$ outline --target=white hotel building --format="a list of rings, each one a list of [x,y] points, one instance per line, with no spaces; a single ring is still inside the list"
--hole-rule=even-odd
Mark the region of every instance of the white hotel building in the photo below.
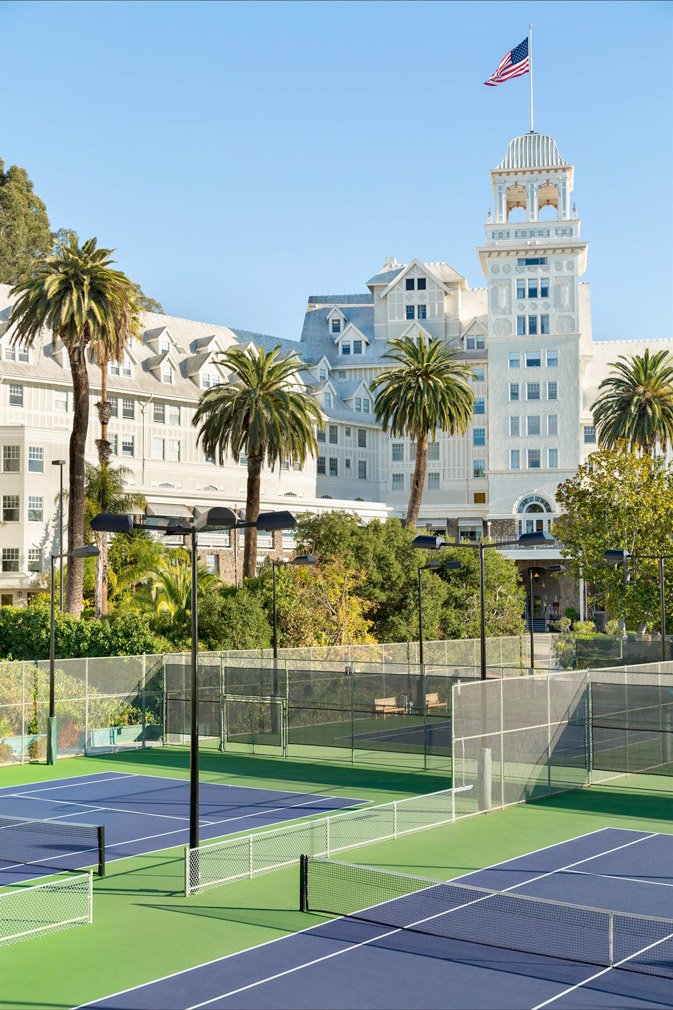
[[[452,540],[460,537],[510,539],[519,533],[550,526],[557,514],[555,491],[596,446],[590,406],[617,355],[673,346],[672,340],[593,341],[589,285],[581,280],[587,265],[587,247],[572,199],[574,167],[563,160],[553,139],[537,133],[514,138],[491,178],[494,200],[478,255],[486,286],[473,289],[449,263],[387,261],[358,294],[309,297],[300,342],[148,312],[141,341],[131,343],[124,364],[109,368],[108,390],[113,406],[110,436],[117,461],[131,469],[130,483],[155,508],[169,504],[204,507],[217,503],[240,509],[245,501],[246,470],[231,461],[220,468],[197,447],[192,419],[202,391],[228,378],[218,364],[218,354],[235,343],[297,350],[311,370],[305,376],[326,417],[318,455],[301,470],[264,471],[262,483],[262,509],[291,508],[296,512],[353,509],[365,520],[405,514],[413,465],[413,447],[408,440],[389,439],[376,423],[369,382],[384,366],[389,338],[423,332],[455,344],[474,370],[475,413],[465,437],[440,436],[431,446],[420,523]],[[7,324],[11,306],[8,287],[0,285],[0,605],[22,605],[43,583],[57,523],[58,468],[51,461],[67,458],[73,405],[66,349],[49,334],[29,351],[11,347]],[[531,566],[541,569],[535,611],[542,623],[576,602],[577,588],[544,576],[544,567],[560,557],[558,549],[510,550],[525,574]],[[239,576],[242,552],[232,536],[201,537],[203,559],[230,581]],[[86,457],[95,463],[100,370],[91,363],[91,418]],[[292,548],[292,541],[259,537],[259,556]]]

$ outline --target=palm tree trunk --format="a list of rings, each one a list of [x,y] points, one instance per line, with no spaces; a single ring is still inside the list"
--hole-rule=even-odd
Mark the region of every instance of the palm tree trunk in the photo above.
[[[84,497],[85,454],[89,415],[89,386],[84,347],[84,343],[69,348],[73,390],[73,426],[69,447],[69,476],[68,519],[67,525],[68,535],[68,552],[83,545],[84,523]],[[66,611],[79,618],[81,612],[83,588],[83,559],[70,558],[67,568],[66,589]]]
[[[261,472],[263,458],[262,454],[249,454],[247,466],[246,511],[245,522],[253,522],[258,519],[260,508]],[[254,578],[257,573],[256,569],[257,549],[257,531],[255,527],[250,527],[245,529],[243,568],[243,578]]]
[[[105,586],[107,573],[107,533],[101,532],[95,532],[95,542],[99,550],[99,554],[96,560],[95,583],[95,616],[97,620],[107,614],[107,602],[105,590]]]
[[[107,398],[107,374],[108,362],[107,357],[103,357],[99,362],[101,370],[101,400],[96,403],[101,429],[101,437],[96,442],[100,467],[108,465],[111,454],[111,445],[108,439],[108,427],[111,411],[111,405]],[[106,535],[96,537],[96,542],[99,549],[99,554],[96,560],[95,591],[95,612],[96,620],[108,615],[108,608],[107,600],[108,592],[108,539]]]
[[[421,503],[427,467],[428,445],[428,434],[426,432],[417,436],[416,443],[416,458],[406,518],[406,526],[415,528],[417,524]]]

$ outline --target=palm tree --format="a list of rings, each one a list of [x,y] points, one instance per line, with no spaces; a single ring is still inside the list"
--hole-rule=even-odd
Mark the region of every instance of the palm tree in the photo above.
[[[89,417],[89,385],[86,358],[87,346],[107,346],[109,354],[117,354],[115,348],[135,330],[137,323],[137,290],[123,272],[111,269],[111,250],[97,247],[97,240],[93,237],[80,246],[78,237],[73,234],[50,256],[37,264],[34,274],[15,286],[10,294],[19,296],[12,309],[9,324],[14,327],[13,342],[31,346],[46,328],[51,330],[55,341],[60,339],[68,352],[73,386],[73,424],[69,449],[68,550],[82,546],[84,537],[84,497],[85,451]],[[66,608],[71,614],[80,615],[82,601],[83,560],[72,559],[67,569]]]
[[[298,373],[308,368],[294,352],[282,358],[278,358],[280,344],[268,353],[262,347],[253,352],[239,347],[231,347],[217,361],[231,372],[230,382],[213,387],[202,395],[192,423],[200,427],[197,442],[202,443],[206,453],[216,456],[220,465],[224,463],[225,452],[229,452],[237,463],[243,454],[247,459],[246,522],[256,522],[260,509],[261,470],[264,463],[272,467],[289,459],[303,465],[308,456],[317,454],[315,426],[323,427],[320,409],[315,400],[304,390],[296,387]],[[253,526],[245,529],[243,576],[252,579],[256,573],[257,531]]]
[[[375,402],[375,415],[386,433],[401,437],[409,435],[416,443],[416,460],[406,519],[407,526],[416,527],[420,508],[427,466],[428,438],[431,432],[434,439],[437,430],[453,435],[457,433],[464,434],[472,415],[474,396],[466,381],[475,375],[470,367],[458,360],[458,351],[439,338],[426,339],[421,332],[417,342],[408,335],[390,340],[391,353],[386,354],[384,358],[397,362],[395,366],[376,376],[369,386],[373,390],[380,389]]]
[[[98,467],[88,463],[85,466],[85,521],[88,526],[94,516],[101,512],[110,513],[127,513],[145,509],[146,503],[145,496],[138,492],[130,492],[126,490],[126,483],[131,471],[126,466],[113,467],[107,462],[101,461]],[[95,618],[99,619],[108,614],[108,533],[95,532],[94,536],[99,552],[96,562],[95,593]]]
[[[643,355],[619,356],[617,361],[609,364],[616,371],[601,382],[598,390],[603,390],[591,408],[600,443],[607,448],[614,448],[620,440],[624,440],[632,451],[641,451],[648,456],[652,456],[658,441],[663,453],[673,440],[673,356],[664,349],[652,355],[647,348]]]
[[[175,627],[184,626],[185,630],[189,626],[192,602],[191,591],[191,561],[188,552],[178,549],[162,560],[152,570],[148,583],[156,611],[167,614]],[[208,572],[202,562],[197,562],[197,593],[199,598],[222,583],[220,577]]]

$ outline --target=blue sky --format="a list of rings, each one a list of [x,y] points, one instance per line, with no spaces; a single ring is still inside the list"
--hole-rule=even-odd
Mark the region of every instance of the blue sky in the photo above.
[[[2,43],[2,157],[27,169],[55,227],[68,226],[117,250],[118,263],[172,314],[298,339],[308,294],[359,292],[388,256],[448,261],[474,285],[484,284],[476,254],[491,199],[489,170],[500,162],[510,138],[528,131],[528,76],[491,89],[482,85],[501,59],[534,25],[535,129],[556,138],[562,156],[575,164],[575,198],[588,248],[595,340],[672,335],[671,84],[672,5],[660,2],[351,2],[37,2],[0,3]]]

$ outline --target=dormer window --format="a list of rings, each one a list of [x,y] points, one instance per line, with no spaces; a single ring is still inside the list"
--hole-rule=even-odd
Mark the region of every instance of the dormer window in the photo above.
[[[327,370],[324,368],[320,368],[319,371],[319,380],[322,381],[326,381],[327,377]]]
[[[114,362],[110,363],[109,370],[111,375],[116,376],[131,377],[132,373],[132,365],[129,357],[125,355],[122,363]]]
[[[333,334],[337,334],[341,332],[341,319],[337,318],[333,318],[331,321],[331,330]]]
[[[357,339],[353,341],[353,354],[358,355],[363,353],[363,344],[362,340]]]
[[[413,320],[415,317],[415,306],[411,305],[407,305],[405,308],[406,320]],[[413,279],[412,282],[413,284]]]
[[[341,346],[341,352],[342,356],[346,356],[351,354],[351,341],[343,341],[340,346]]]
[[[417,290],[426,290],[426,278],[422,277],[418,277],[416,284]]]
[[[217,384],[217,377],[213,373],[209,372],[201,372],[201,388],[211,388]]]
[[[162,337],[159,343],[159,353],[168,353],[170,350],[170,343],[167,337]]]
[[[162,366],[161,375],[161,382],[168,384],[173,384],[173,370],[169,363]]]
[[[485,336],[482,334],[471,334],[466,337],[466,349],[470,350],[479,349],[485,349]]]
[[[4,357],[6,361],[16,361],[26,363],[30,363],[30,352],[28,347],[24,344],[20,344],[16,345],[5,345]]]
[[[415,290],[415,279],[407,277],[405,281],[405,287],[407,291]]]
[[[332,407],[332,394],[328,391],[323,392],[323,405],[326,407]]]

